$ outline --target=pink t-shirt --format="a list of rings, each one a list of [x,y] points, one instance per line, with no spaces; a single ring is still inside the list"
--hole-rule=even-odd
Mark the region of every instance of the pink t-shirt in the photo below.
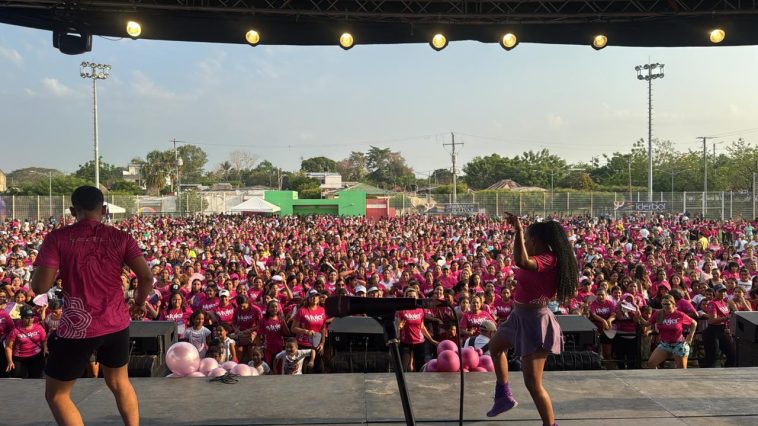
[[[516,302],[528,304],[547,304],[555,295],[557,290],[556,285],[557,261],[557,256],[551,252],[547,252],[533,257],[537,264],[537,270],[534,271],[521,268],[515,271],[514,275],[517,282],[513,295],[513,298]]]
[[[513,301],[512,299],[506,302],[501,299],[497,299],[494,304],[494,308],[498,321],[505,321],[511,313],[513,306]]]
[[[416,344],[424,342],[424,337],[421,330],[424,321],[425,313],[421,307],[413,310],[405,310],[397,312],[397,316],[401,321],[405,321],[405,326],[400,331],[399,335],[401,343],[409,343]]]
[[[143,255],[134,239],[125,232],[93,220],[82,220],[74,224],[50,232],[45,238],[34,266],[57,269],[63,281],[63,309],[57,335],[63,338],[72,339],[92,338],[120,331],[129,326],[130,317],[123,293],[121,278],[123,264]]]
[[[222,323],[231,325],[234,319],[235,307],[231,303],[224,307],[220,306],[220,304],[215,307],[213,311],[220,322]]]
[[[265,348],[270,351],[278,351],[282,349],[284,345],[282,324],[279,318],[277,317],[270,318],[262,317],[259,324],[259,330],[263,335]]]
[[[474,335],[479,335],[479,326],[486,320],[495,321],[491,314],[483,310],[478,313],[466,312],[461,318],[459,326],[460,330],[466,330]]]
[[[323,307],[319,306],[315,308],[300,308],[295,315],[293,323],[298,324],[300,328],[312,331],[320,334],[327,318]],[[308,348],[314,347],[310,340],[310,336],[306,334],[301,334],[297,336],[298,345]]]
[[[233,322],[236,327],[241,330],[246,330],[254,328],[255,325],[257,325],[261,318],[262,314],[260,309],[253,305],[249,305],[248,309],[243,309],[239,307],[235,310]]]
[[[163,321],[171,321],[175,322],[179,324],[188,325],[190,317],[192,314],[192,310],[188,307],[183,309],[182,308],[169,310],[162,310],[160,314],[159,319]]]
[[[13,329],[8,336],[8,342],[13,342],[13,357],[27,358],[39,354],[42,350],[42,345],[47,336],[43,326],[37,323],[33,323],[29,329],[19,328]]]
[[[0,342],[3,342],[5,339],[15,327],[14,323],[12,319],[8,313],[4,310],[0,310]],[[0,354],[1,357],[5,355]]]
[[[693,324],[693,320],[683,312],[677,310],[672,313],[665,314],[660,322],[658,322],[659,313],[653,314],[650,320],[651,325],[656,324],[662,342],[673,344],[684,341],[683,332],[684,326]]]

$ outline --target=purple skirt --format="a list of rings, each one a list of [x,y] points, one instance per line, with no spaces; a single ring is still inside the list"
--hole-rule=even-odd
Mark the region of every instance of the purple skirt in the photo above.
[[[541,308],[524,308],[514,304],[513,310],[506,321],[500,325],[497,333],[505,338],[513,347],[516,355],[523,357],[531,354],[539,349],[543,349],[553,354],[560,354],[563,349],[564,340],[561,329],[554,315],[547,307]]]

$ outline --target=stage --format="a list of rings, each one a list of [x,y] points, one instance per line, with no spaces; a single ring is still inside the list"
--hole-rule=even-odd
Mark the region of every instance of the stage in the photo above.
[[[139,396],[143,425],[395,425],[404,424],[401,404],[393,374],[331,374],[333,375],[245,377],[237,384],[209,383],[207,379],[186,378],[182,379],[142,378],[132,379]],[[714,369],[546,372],[545,384],[552,396],[557,419],[561,426],[574,425],[758,425],[758,368]],[[458,411],[459,375],[450,373],[424,373],[407,375],[414,411],[418,424],[450,425],[457,423]],[[483,416],[490,406],[495,376],[490,373],[466,373],[465,417],[467,425],[494,425],[505,420],[514,425],[537,425],[541,423],[519,373],[512,374],[511,386],[520,406],[493,421]],[[5,408],[0,423],[14,426],[54,424],[44,401],[44,381],[0,379],[0,398]],[[102,379],[81,379],[75,387],[74,398],[81,410],[87,425],[110,425],[120,423],[114,401]]]

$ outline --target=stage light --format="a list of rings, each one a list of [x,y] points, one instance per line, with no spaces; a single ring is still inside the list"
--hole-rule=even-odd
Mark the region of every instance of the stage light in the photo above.
[[[717,28],[710,31],[709,36],[710,42],[716,44],[721,43],[725,38],[725,32],[722,28]]]
[[[349,33],[346,32],[341,35],[339,39],[339,46],[345,50],[348,50],[354,46],[354,40],[353,36]]]
[[[439,51],[445,48],[448,44],[447,38],[443,35],[443,34],[439,33],[434,35],[430,43],[431,46],[434,50]]]
[[[608,39],[606,38],[608,37],[602,34],[599,34],[594,37],[592,42],[592,46],[595,50],[599,50],[604,48],[607,44]]]
[[[141,31],[141,26],[138,22],[134,21],[128,21],[126,27],[126,31],[129,36],[134,39],[138,38],[141,34],[142,30]]]
[[[260,34],[256,31],[252,29],[251,29],[245,34],[245,38],[246,42],[252,46],[257,46],[260,42]]]
[[[519,42],[517,37],[515,34],[511,33],[507,33],[501,38],[500,45],[506,50],[510,50],[517,46],[518,42]]]

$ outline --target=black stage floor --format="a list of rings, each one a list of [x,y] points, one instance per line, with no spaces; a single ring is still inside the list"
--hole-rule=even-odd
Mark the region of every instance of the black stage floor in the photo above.
[[[245,377],[237,384],[210,383],[205,379],[186,378],[178,379],[150,378],[132,379],[140,399],[142,425],[392,425],[403,424],[403,415],[393,374],[332,374],[334,375]],[[553,399],[557,419],[561,426],[596,425],[640,426],[669,425],[758,425],[758,368],[715,369],[546,372],[545,384]],[[458,374],[422,373],[407,375],[414,411],[419,424],[454,425],[458,417]],[[0,384],[0,399],[4,408],[0,423],[19,426],[52,424],[52,418],[45,404],[43,380],[1,379]],[[102,379],[82,379],[75,386],[74,397],[88,425],[112,425],[120,422],[113,399]],[[498,425],[484,415],[491,402],[494,380],[493,373],[467,373],[465,415],[467,425]],[[524,386],[520,373],[513,373],[510,385],[521,405],[496,419],[516,425],[540,425],[538,414]]]

